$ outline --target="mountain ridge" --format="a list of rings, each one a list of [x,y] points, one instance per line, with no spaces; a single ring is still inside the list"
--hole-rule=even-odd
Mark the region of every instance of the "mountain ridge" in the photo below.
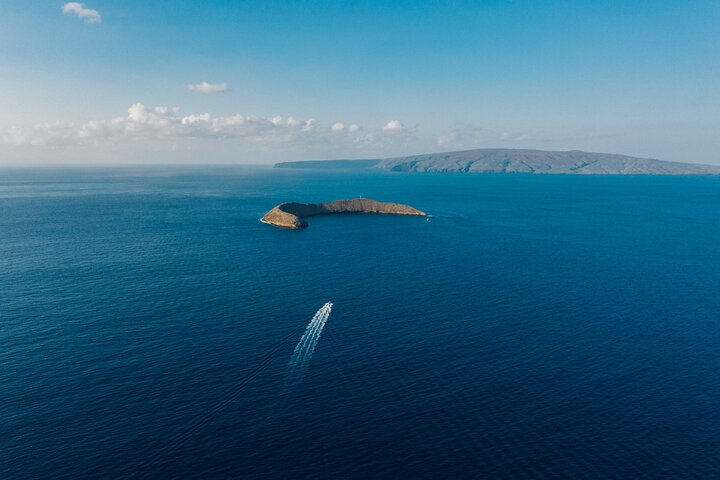
[[[667,161],[616,154],[578,151],[552,151],[521,149],[501,149],[480,149],[435,153],[371,160],[326,160],[287,162],[276,163],[274,168],[374,168],[392,171],[417,172],[503,173],[548,174],[650,175],[720,175],[720,165],[708,165]]]

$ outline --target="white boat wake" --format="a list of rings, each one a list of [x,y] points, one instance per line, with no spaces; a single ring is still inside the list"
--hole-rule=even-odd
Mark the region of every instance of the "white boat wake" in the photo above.
[[[328,302],[318,310],[309,323],[303,335],[295,348],[292,356],[288,364],[285,385],[286,391],[290,389],[301,382],[306,372],[313,354],[317,345],[319,338],[331,312],[333,304]]]
[[[190,441],[192,437],[217,415],[234,402],[240,393],[251,384],[254,379],[261,375],[277,356],[280,350],[285,346],[284,342],[290,340],[291,336],[287,335],[278,345],[266,352],[258,364],[250,370],[246,377],[219,396],[216,402],[205,409],[198,415],[179,427],[176,431],[164,439],[164,444],[151,451],[147,457],[139,465],[137,469],[129,474],[127,478],[145,477],[148,471],[157,466],[163,456],[169,455],[180,446]],[[288,367],[288,373],[285,390],[288,391],[302,380],[323,328],[332,308],[332,303],[328,302],[315,314],[296,347]],[[292,336],[297,335],[293,331]]]

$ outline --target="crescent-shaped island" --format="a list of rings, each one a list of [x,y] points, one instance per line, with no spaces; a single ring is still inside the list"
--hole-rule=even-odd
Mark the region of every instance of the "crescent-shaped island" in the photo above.
[[[367,198],[358,198],[346,200],[338,200],[326,203],[311,204],[288,202],[278,205],[265,214],[261,219],[262,222],[278,227],[293,229],[302,229],[309,225],[302,219],[305,217],[328,214],[353,213],[427,216],[425,212],[407,205],[389,202],[382,202]]]

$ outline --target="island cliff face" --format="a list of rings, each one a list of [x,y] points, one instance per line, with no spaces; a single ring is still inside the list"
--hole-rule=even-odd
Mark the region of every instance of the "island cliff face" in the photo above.
[[[347,200],[338,200],[327,203],[309,204],[290,202],[283,203],[273,208],[262,217],[261,221],[278,227],[294,229],[299,229],[307,227],[307,223],[302,219],[306,217],[327,214],[352,213],[363,213],[409,215],[426,216],[425,212],[406,205],[389,202],[381,202],[366,198],[359,198]]]

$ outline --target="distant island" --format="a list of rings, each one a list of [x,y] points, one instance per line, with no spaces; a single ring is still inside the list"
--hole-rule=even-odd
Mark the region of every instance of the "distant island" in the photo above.
[[[452,172],[549,174],[653,175],[720,175],[720,166],[674,162],[612,154],[577,151],[554,151],[507,149],[477,149],[444,153],[436,153],[384,159],[300,161],[276,163],[275,168],[373,168],[393,171],[412,172]]]
[[[261,218],[262,222],[279,227],[293,229],[299,229],[307,227],[307,223],[302,219],[306,217],[327,214],[354,213],[364,213],[426,216],[425,212],[406,205],[389,202],[381,202],[366,198],[358,198],[347,200],[338,200],[327,203],[309,204],[290,202],[283,203],[273,208]]]

